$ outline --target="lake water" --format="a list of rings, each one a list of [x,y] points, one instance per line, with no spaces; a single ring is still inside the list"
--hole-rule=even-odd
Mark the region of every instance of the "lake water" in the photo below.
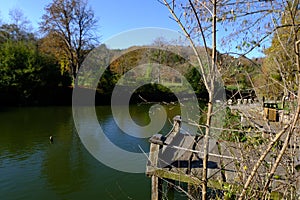
[[[84,147],[77,133],[73,120],[71,107],[27,107],[23,108],[0,108],[0,200],[35,199],[51,200],[56,199],[128,199],[150,199],[150,179],[142,173],[135,174],[122,172],[109,168],[94,158]],[[144,149],[148,149],[149,145],[148,138],[137,139],[132,137],[128,137],[124,132],[117,128],[111,113],[110,107],[106,106],[98,106],[96,109],[99,122],[105,133],[114,143],[123,147],[124,149],[134,147],[136,143]],[[149,122],[148,111],[149,105],[131,106],[131,115],[138,124],[145,125]],[[176,106],[167,106],[169,119],[180,113]],[[166,132],[171,128],[171,124],[167,122],[162,132]],[[49,140],[51,134],[54,138],[52,145]]]

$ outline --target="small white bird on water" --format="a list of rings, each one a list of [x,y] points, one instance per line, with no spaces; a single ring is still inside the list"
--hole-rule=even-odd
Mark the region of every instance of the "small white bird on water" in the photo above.
[[[49,138],[49,139],[52,144],[53,140],[53,138],[52,134]]]

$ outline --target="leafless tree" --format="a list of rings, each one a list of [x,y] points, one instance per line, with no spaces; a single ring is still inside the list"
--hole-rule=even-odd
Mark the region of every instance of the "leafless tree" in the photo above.
[[[299,30],[299,0],[285,1],[224,1],[220,0],[208,1],[189,0],[180,2],[175,0],[171,1],[163,0],[162,2],[169,10],[174,21],[178,24],[189,41],[196,55],[205,86],[209,94],[208,108],[206,114],[206,118],[203,154],[202,193],[202,199],[207,199],[207,184],[208,180],[207,171],[207,163],[209,155],[209,141],[212,137],[211,133],[216,128],[212,126],[212,118],[216,116],[214,110],[216,106],[214,99],[216,84],[219,72],[222,70],[222,60],[218,60],[218,50],[222,50],[217,41],[223,42],[222,45],[227,45],[224,53],[234,55],[245,56],[255,49],[263,47],[272,34],[284,27],[290,27],[290,35],[291,43],[295,44],[292,52],[287,51],[287,46],[282,46],[279,51],[288,52],[287,56],[296,61],[296,69],[295,79],[299,80],[299,43],[297,35]],[[261,137],[271,127],[268,120],[265,120],[266,128],[262,129],[252,124],[252,128],[246,131],[249,134],[259,134],[263,142],[259,144],[250,140],[244,144],[237,144],[240,154],[239,161],[236,165],[236,169],[239,170],[241,185],[235,189],[239,194],[239,199],[252,198],[266,198],[274,191],[281,190],[277,188],[278,184],[270,188],[270,183],[274,181],[274,175],[279,166],[292,172],[287,172],[286,177],[291,177],[291,173],[295,173],[295,165],[286,164],[295,159],[297,145],[290,142],[297,142],[298,138],[297,132],[299,125],[298,121],[300,109],[300,102],[297,95],[300,93],[299,81],[296,85],[292,85],[292,88],[288,88],[288,84],[281,84],[283,88],[289,91],[299,90],[292,93],[296,100],[292,106],[296,106],[294,110],[293,116],[287,124],[282,126],[266,138]],[[292,23],[290,22],[285,24],[279,23],[283,15],[287,13],[291,15]],[[204,61],[196,48],[201,44],[206,50],[206,57]],[[289,188],[295,188],[294,183],[296,181],[286,178],[284,183],[278,185],[284,185]],[[279,71],[284,72],[286,64],[276,60],[278,63]],[[231,132],[246,132],[243,129],[239,130],[232,130],[225,130]],[[248,73],[249,82],[256,87]],[[249,118],[249,115],[242,113],[243,117]],[[270,156],[275,156],[274,160],[270,160]],[[293,150],[290,150],[289,146],[293,146]],[[248,150],[243,149],[246,145]],[[257,149],[257,145],[260,145],[259,149]],[[256,156],[255,160],[251,159]],[[219,41],[217,37],[221,38]],[[247,120],[251,123],[250,119]]]
[[[9,11],[9,15],[11,19],[13,25],[14,23],[20,30],[25,31],[29,31],[26,29],[29,29],[30,21],[24,16],[23,11],[19,8],[14,8]]]

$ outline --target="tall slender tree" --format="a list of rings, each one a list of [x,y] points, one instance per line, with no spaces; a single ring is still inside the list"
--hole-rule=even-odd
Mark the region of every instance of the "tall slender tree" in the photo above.
[[[79,69],[82,63],[86,56],[99,42],[96,32],[98,20],[95,16],[94,11],[88,6],[88,2],[85,0],[53,0],[50,4],[45,7],[45,13],[42,17],[42,22],[40,22],[40,28],[43,33],[47,35],[51,35],[50,39],[52,38],[54,42],[58,49],[62,50],[64,53],[63,57],[67,58],[68,65],[71,71],[72,76],[74,81],[75,80]]]

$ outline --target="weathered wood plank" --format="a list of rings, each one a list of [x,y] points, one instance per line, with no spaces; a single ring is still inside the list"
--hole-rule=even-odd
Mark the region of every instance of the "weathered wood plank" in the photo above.
[[[151,183],[152,187],[151,198],[153,200],[161,200],[162,198],[162,181],[160,177],[156,176],[153,175],[151,178]]]
[[[158,169],[154,172],[155,176],[157,176],[165,179],[169,179],[181,182],[188,183],[195,185],[199,185],[201,184],[201,180],[198,178],[184,173],[180,173],[169,171],[165,169]]]
[[[152,190],[154,194],[152,194],[153,199],[158,199],[161,191],[161,180],[166,179],[186,183],[196,188],[201,186],[202,169],[203,165],[202,161],[203,153],[203,138],[195,139],[195,136],[187,135],[180,133],[180,121],[175,120],[173,128],[165,137],[159,134],[155,136],[151,140],[149,160],[146,173],[152,178]],[[211,144],[210,148],[208,164],[208,177],[209,175],[208,187],[210,187],[224,191],[228,188],[236,188],[233,190],[237,191],[241,189],[241,183],[248,172],[247,168],[251,169],[257,158],[255,154],[251,154],[247,157],[243,157],[243,152],[247,149],[247,145],[243,143],[237,143],[225,141],[218,141],[217,143],[213,140],[216,144]],[[262,168],[258,171],[261,177],[268,173],[265,168]],[[280,192],[276,192],[271,194],[276,196],[280,195]],[[262,145],[259,147],[262,151],[266,147]],[[266,163],[267,163],[272,159],[267,156]],[[278,168],[278,175],[283,169]],[[254,120],[260,120],[257,116]]]
[[[150,145],[150,149],[149,158],[146,169],[146,174],[150,176],[157,167],[158,157],[160,146],[160,145],[152,143]]]

